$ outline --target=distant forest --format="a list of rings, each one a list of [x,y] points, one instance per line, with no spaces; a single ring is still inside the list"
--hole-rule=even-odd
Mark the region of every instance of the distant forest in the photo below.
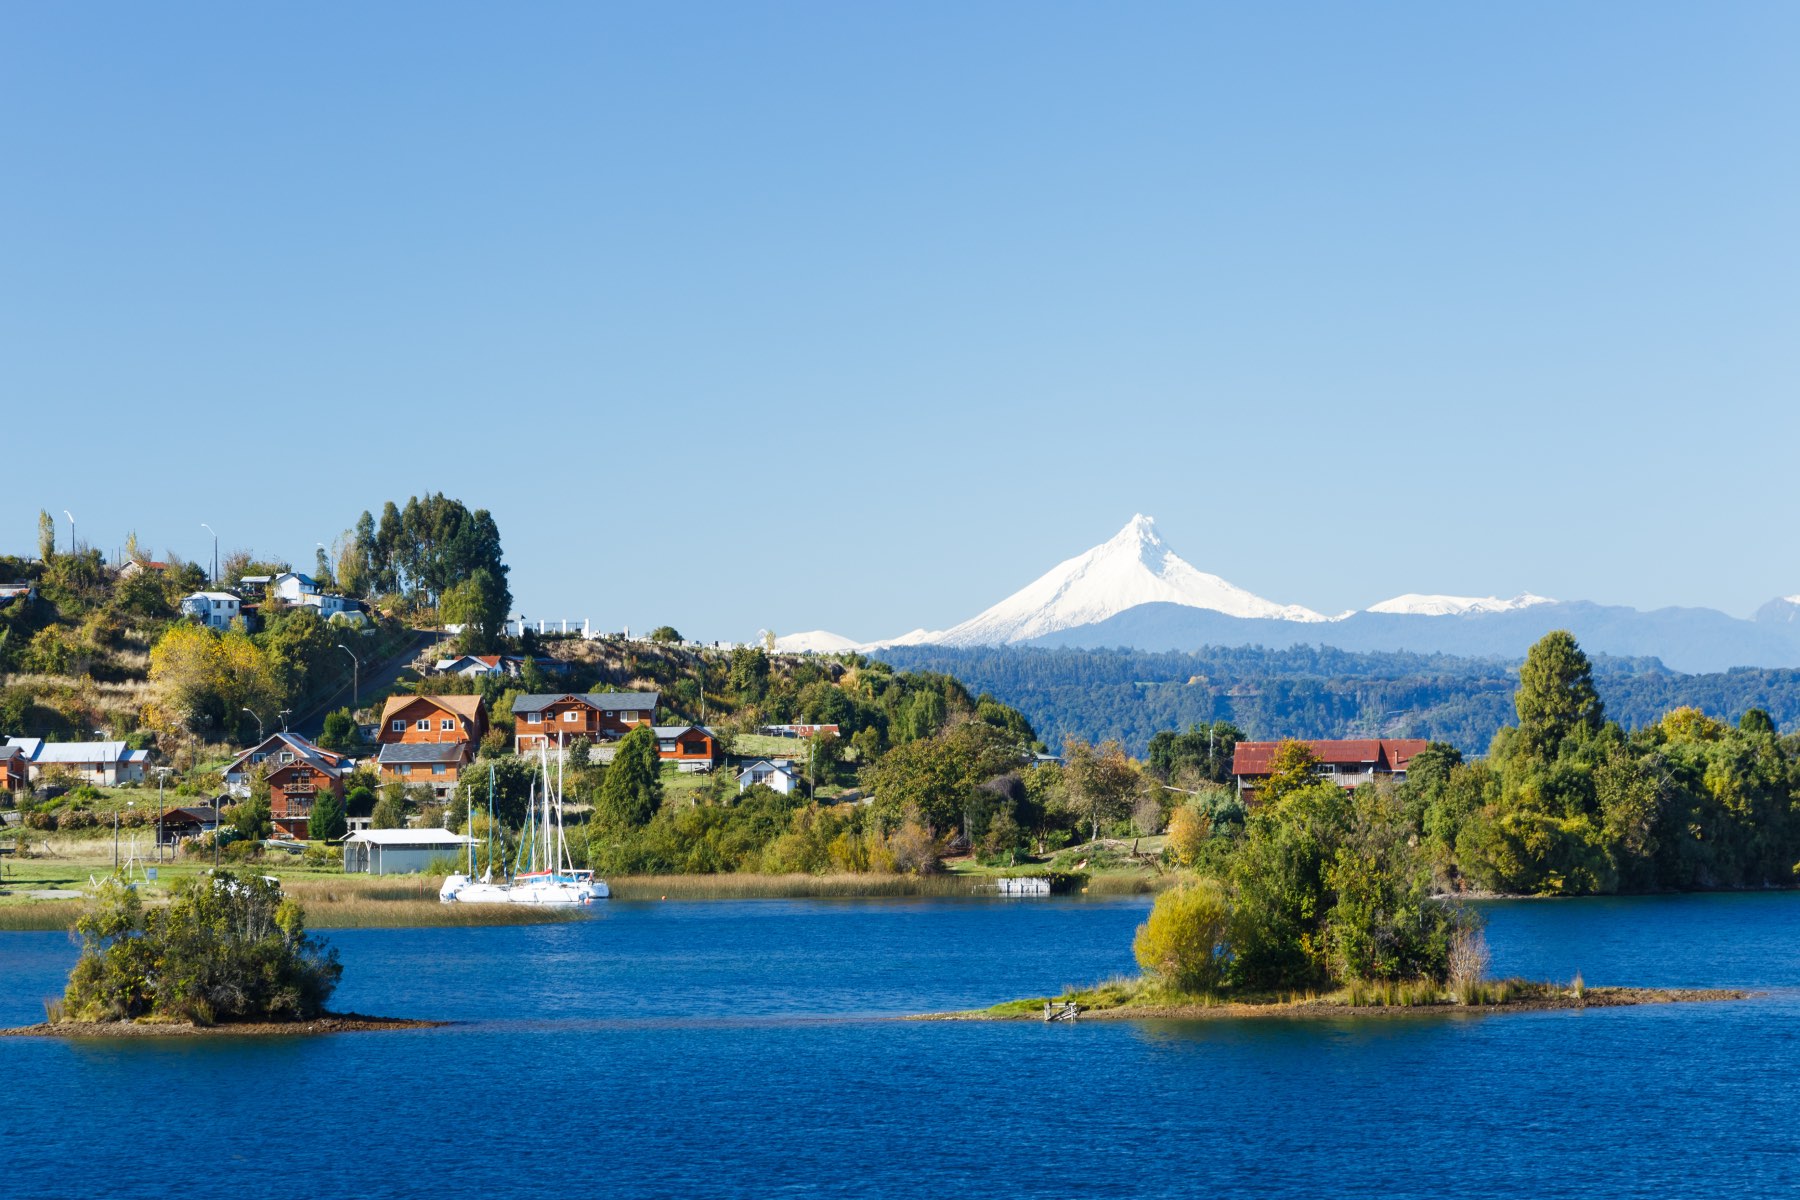
[[[1023,713],[1046,744],[1055,748],[1070,734],[1093,740],[1118,738],[1131,753],[1142,755],[1153,733],[1226,719],[1254,739],[1293,737],[1422,737],[1450,743],[1467,753],[1484,753],[1497,729],[1515,722],[1513,699],[1519,662],[1403,653],[1355,653],[1326,648],[1209,648],[1188,652],[1077,649],[896,647],[874,655],[900,669],[943,672],[957,677],[973,693],[986,693]],[[1751,706],[1765,709],[1785,733],[1800,728],[1800,670],[1745,668],[1719,673],[1686,675],[1668,670],[1657,659],[1594,657],[1594,677],[1608,716],[1629,730],[1654,723],[1673,708],[1686,705],[1733,724]]]

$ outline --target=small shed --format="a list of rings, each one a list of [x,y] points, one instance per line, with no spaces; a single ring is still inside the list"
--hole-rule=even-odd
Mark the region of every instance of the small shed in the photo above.
[[[348,873],[392,874],[419,873],[429,869],[435,859],[465,855],[475,839],[443,829],[362,829],[349,834],[344,840],[344,871]]]

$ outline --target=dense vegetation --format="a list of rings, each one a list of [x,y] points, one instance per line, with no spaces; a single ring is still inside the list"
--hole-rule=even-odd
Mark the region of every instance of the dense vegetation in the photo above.
[[[283,898],[278,885],[259,876],[238,877],[224,872],[181,880],[167,907],[145,910],[133,886],[116,877],[103,882],[75,927],[83,945],[64,994],[61,1017],[77,1021],[112,1021],[152,1017],[207,1025],[229,1022],[312,1019],[321,1013],[342,973],[335,953],[305,931],[304,913],[298,902]]]
[[[1068,736],[1094,740],[1118,739],[1134,753],[1143,753],[1154,732],[1225,720],[1259,741],[1289,737],[1421,737],[1452,744],[1468,754],[1484,750],[1497,729],[1510,723],[1518,662],[1400,653],[1357,653],[1305,646],[1284,650],[1212,647],[1189,652],[1066,649],[897,647],[879,652],[895,668],[946,672],[1020,710],[1050,745]],[[1595,665],[1596,683],[1611,715],[1629,730],[1648,726],[1675,707],[1690,706],[1723,721],[1735,722],[1753,706],[1771,714],[1780,729],[1800,728],[1800,670],[1740,669],[1715,674],[1685,675],[1668,670],[1654,659],[1600,658]]]

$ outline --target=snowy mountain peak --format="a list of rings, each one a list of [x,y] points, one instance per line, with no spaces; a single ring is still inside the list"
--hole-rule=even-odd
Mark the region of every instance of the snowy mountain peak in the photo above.
[[[1557,602],[1549,598],[1526,593],[1510,599],[1495,597],[1467,597],[1431,594],[1404,594],[1371,606],[1366,611],[1372,613],[1441,616],[1477,613],[1494,613],[1510,611]]]
[[[1233,616],[1315,622],[1326,620],[1320,614],[1296,605],[1278,605],[1195,568],[1170,550],[1156,532],[1153,519],[1138,513],[1111,539],[1077,557],[1066,560],[1017,593],[941,635],[942,645],[993,645],[1026,640],[1061,630],[1098,622],[1141,604],[1168,603],[1214,611]]]

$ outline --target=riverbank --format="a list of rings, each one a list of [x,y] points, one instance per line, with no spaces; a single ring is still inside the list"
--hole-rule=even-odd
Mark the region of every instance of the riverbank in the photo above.
[[[439,1028],[452,1023],[441,1021],[327,1013],[309,1022],[248,1022],[201,1026],[186,1022],[151,1021],[111,1022],[70,1022],[44,1023],[0,1030],[0,1037],[37,1037],[70,1039],[140,1037],[152,1038],[303,1036],[357,1032],[374,1032]]]
[[[1174,995],[1133,981],[1121,981],[1056,997],[1040,997],[1004,1002],[986,1009],[917,1015],[910,1020],[977,1021],[1046,1020],[1046,1012],[1067,1013],[1071,1006],[1078,1019],[1115,1020],[1158,1019],[1326,1019],[1417,1014],[1479,1014],[1625,1007],[1656,1004],[1723,1002],[1748,998],[1752,993],[1736,989],[1691,989],[1569,985],[1510,980],[1484,986],[1485,999],[1479,1003],[1462,1003],[1448,993],[1423,994],[1403,989],[1379,1001],[1347,989],[1329,993],[1242,998]]]

